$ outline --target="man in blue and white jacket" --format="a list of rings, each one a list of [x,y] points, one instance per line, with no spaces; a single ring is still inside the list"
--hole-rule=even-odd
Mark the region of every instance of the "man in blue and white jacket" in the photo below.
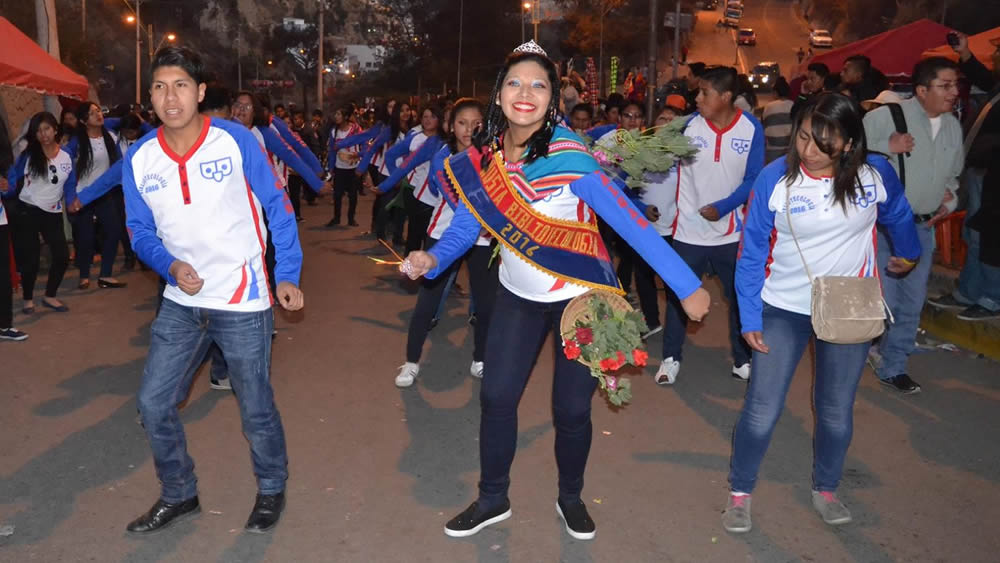
[[[727,66],[707,69],[699,78],[698,111],[692,115],[684,132],[700,150],[695,156],[678,163],[677,210],[672,229],[673,247],[698,277],[713,271],[720,279],[729,307],[729,332],[734,376],[746,381],[750,372],[750,351],[741,335],[738,310],[734,289],[734,275],[742,226],[743,207],[747,201],[754,181],[764,164],[765,142],[762,125],[755,117],[733,106],[738,83],[736,70]],[[664,359],[655,377],[658,384],[673,384],[679,372],[687,321],[675,296],[671,295],[664,333]]]
[[[277,301],[289,311],[303,308],[303,296],[298,286],[302,257],[292,206],[266,155],[250,132],[240,124],[199,115],[198,104],[205,94],[201,57],[186,48],[170,46],[159,50],[151,63],[151,101],[163,125],[133,144],[124,160],[122,182],[128,217],[127,224],[135,254],[167,280],[163,304],[151,328],[151,343],[138,396],[140,414],[150,442],[162,495],[149,511],[128,525],[129,533],[151,533],[200,510],[193,464],[188,454],[176,403],[188,393],[194,373],[213,341],[220,348],[228,366],[231,384],[239,403],[244,434],[249,441],[259,493],[245,529],[263,533],[275,526],[283,509],[287,464],[285,438],[269,380],[274,298],[269,287],[264,257],[269,230],[276,250]]]

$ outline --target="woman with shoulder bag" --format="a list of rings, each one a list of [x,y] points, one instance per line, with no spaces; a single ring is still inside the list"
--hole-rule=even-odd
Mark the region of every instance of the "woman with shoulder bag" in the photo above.
[[[747,214],[736,273],[736,284],[743,336],[753,349],[750,379],[741,414],[734,431],[729,501],[722,518],[725,530],[739,534],[751,530],[750,496],[796,369],[811,338],[816,338],[813,394],[816,416],[811,503],[827,524],[837,525],[851,522],[850,511],[835,497],[852,434],[855,395],[870,345],[872,332],[880,332],[885,315],[877,281],[875,221],[887,228],[895,250],[888,269],[899,274],[907,273],[921,256],[911,211],[898,177],[884,156],[868,152],[860,108],[847,96],[826,93],[796,115],[789,152],[766,167],[755,182]],[[842,330],[843,326],[857,326],[856,330]]]

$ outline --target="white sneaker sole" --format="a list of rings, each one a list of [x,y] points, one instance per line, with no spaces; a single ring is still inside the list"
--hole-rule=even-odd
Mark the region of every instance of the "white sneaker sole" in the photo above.
[[[724,526],[724,529],[728,532],[736,534],[747,533],[751,531],[753,525],[749,525],[744,527],[728,527]]]
[[[652,329],[641,335],[641,340],[646,340],[650,337],[662,332],[663,328],[661,325]]]
[[[472,529],[466,530],[452,530],[444,526],[444,531],[447,536],[460,538],[463,537],[468,537],[476,534],[484,528],[493,524],[501,522],[508,519],[512,516],[512,509],[508,509],[507,511],[499,515],[484,521]]]
[[[406,388],[412,386],[415,380],[415,377],[414,379],[410,379],[409,381],[397,379],[395,381],[395,385],[400,388]]]
[[[852,522],[852,517],[848,516],[832,520],[822,520],[827,524],[833,526],[837,526],[847,524]]]
[[[575,531],[570,528],[561,508],[557,501],[556,506],[557,513],[564,523],[567,533],[572,537],[579,540],[592,540],[596,535],[596,531],[587,533],[583,533]]]

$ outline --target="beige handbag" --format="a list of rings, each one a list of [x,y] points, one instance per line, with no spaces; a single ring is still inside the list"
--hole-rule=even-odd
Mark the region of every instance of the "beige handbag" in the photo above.
[[[794,242],[811,283],[811,321],[814,332],[819,340],[841,344],[855,344],[872,340],[884,333],[888,308],[883,298],[879,279],[875,277],[829,276],[813,277],[798,242],[792,226],[790,207],[790,190],[786,185],[786,216]],[[888,318],[892,322],[891,311]]]

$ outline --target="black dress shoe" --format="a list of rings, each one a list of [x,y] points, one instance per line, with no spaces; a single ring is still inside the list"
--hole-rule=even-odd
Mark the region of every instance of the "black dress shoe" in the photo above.
[[[161,499],[156,502],[149,511],[129,524],[126,529],[130,533],[142,534],[156,532],[174,523],[195,515],[201,512],[198,496],[196,496],[179,503],[173,504],[167,503]]]
[[[285,503],[284,493],[280,493],[273,495],[257,495],[255,504],[246,524],[245,528],[248,532],[257,533],[264,533],[274,528],[281,516]]]
[[[114,282],[98,278],[98,286],[101,288],[124,288],[127,286],[127,282]]]

